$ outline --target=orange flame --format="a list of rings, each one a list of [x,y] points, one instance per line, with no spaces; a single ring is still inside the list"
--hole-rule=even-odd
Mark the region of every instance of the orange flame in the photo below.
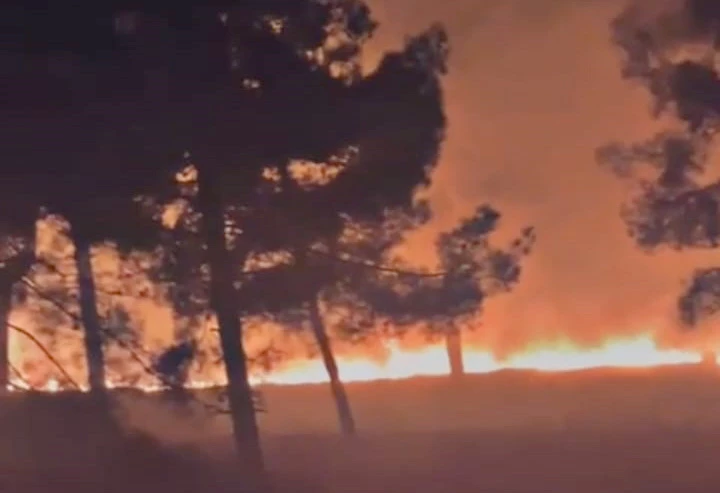
[[[568,342],[560,344],[532,348],[511,356],[504,360],[497,359],[491,351],[467,348],[462,351],[466,373],[476,374],[487,373],[506,369],[531,370],[555,372],[607,367],[618,368],[646,368],[670,365],[697,364],[704,360],[699,352],[659,348],[652,336],[646,335],[629,339],[620,339],[608,341],[600,347],[592,349],[582,349]],[[447,375],[450,369],[445,346],[441,344],[434,344],[415,349],[404,349],[395,341],[386,342],[389,357],[383,362],[365,358],[339,358],[338,365],[341,377],[346,382],[368,381],[386,379],[401,379],[419,376],[436,376]],[[328,378],[322,362],[318,358],[294,363],[281,370],[270,372],[263,376],[255,376],[254,383],[267,383],[288,385],[326,382]]]
[[[599,347],[588,349],[581,348],[570,342],[566,342],[536,346],[502,359],[495,357],[492,351],[469,347],[463,350],[464,368],[468,374],[480,374],[510,369],[558,372],[597,368],[648,368],[673,365],[689,365],[701,363],[704,359],[699,351],[660,348],[650,334],[630,338],[608,340]],[[337,361],[342,381],[349,382],[401,379],[423,376],[440,376],[449,374],[450,368],[445,346],[441,343],[410,349],[402,347],[398,341],[386,341],[387,358],[381,361],[361,356],[339,356]],[[253,374],[251,380],[254,385],[267,384],[292,385],[328,382],[328,377],[321,359],[298,359],[286,363],[282,368]],[[219,377],[211,379],[197,379],[190,382],[189,388],[208,388],[224,385],[223,379]],[[56,379],[49,379],[42,388],[46,392],[56,392],[64,387]],[[148,392],[161,390],[161,386],[154,383],[141,383],[137,387]],[[110,388],[122,386],[122,382],[107,382]],[[16,388],[24,388],[20,382],[14,382]],[[720,364],[720,358],[716,357],[716,363]]]

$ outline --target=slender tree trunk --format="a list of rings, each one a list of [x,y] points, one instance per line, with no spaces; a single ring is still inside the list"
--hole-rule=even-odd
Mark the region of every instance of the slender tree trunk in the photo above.
[[[12,258],[6,261],[4,266],[0,271],[0,393],[4,393],[8,387],[10,380],[9,341],[9,319],[12,309],[12,304],[13,290],[16,283],[19,282],[32,266],[35,261],[34,247],[34,243]]]
[[[88,374],[88,382],[91,393],[99,396],[105,394],[106,387],[104,353],[102,329],[97,307],[96,290],[94,276],[91,261],[91,244],[74,236],[75,251],[74,258],[78,274],[79,303],[81,320],[84,327],[84,341]]]
[[[8,338],[9,336],[8,323],[12,305],[12,292],[13,284],[6,279],[0,280],[0,393],[4,393],[7,389],[10,382],[9,353],[8,354],[9,344]]]
[[[448,329],[445,340],[447,353],[450,367],[450,373],[451,377],[456,378],[462,377],[465,374],[462,350],[462,339],[460,330],[456,327],[453,326]]]
[[[241,316],[237,306],[238,297],[234,282],[234,271],[227,244],[224,209],[211,176],[207,175],[205,171],[199,171],[198,176],[199,191],[198,202],[203,222],[205,239],[207,246],[210,271],[210,304],[217,317],[227,380],[227,389],[236,449],[240,457],[241,473],[252,491],[263,491],[266,487],[266,478],[252,389],[248,379],[247,358],[243,345]]]
[[[353,436],[356,432],[356,426],[345,387],[340,378],[338,368],[327,332],[319,308],[317,298],[309,303],[309,309],[310,319],[314,335],[322,356],[325,367],[329,376],[331,389],[338,413],[339,421],[342,434],[346,436]]]

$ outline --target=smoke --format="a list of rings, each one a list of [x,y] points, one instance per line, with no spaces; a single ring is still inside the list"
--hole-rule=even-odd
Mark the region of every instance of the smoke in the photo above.
[[[676,333],[676,299],[695,266],[709,264],[713,254],[663,252],[650,256],[641,252],[627,235],[619,213],[622,202],[629,197],[629,187],[594,162],[595,149],[611,141],[632,142],[650,137],[661,125],[651,118],[652,102],[644,88],[621,78],[621,50],[612,44],[610,24],[626,5],[620,0],[527,2],[523,0],[459,0],[444,3],[427,0],[375,0],[374,7],[382,26],[375,41],[376,52],[402,42],[404,35],[418,30],[436,20],[445,23],[451,36],[450,72],[446,82],[446,101],[450,127],[441,163],[429,192],[436,218],[433,228],[411,239],[411,251],[418,260],[432,260],[431,241],[436,231],[447,227],[479,203],[489,202],[503,213],[503,234],[512,235],[526,223],[537,227],[538,245],[526,263],[519,287],[510,294],[489,301],[476,337],[503,353],[539,340],[570,338],[581,344],[594,344],[605,338],[657,330],[680,345],[685,340]]]
[[[365,58],[368,68],[378,63],[383,51],[401,46],[405,38],[439,20],[447,26],[452,42],[448,77],[445,81],[449,131],[441,162],[428,192],[435,214],[433,225],[410,238],[407,250],[416,261],[427,263],[434,261],[433,242],[437,232],[447,229],[481,203],[490,203],[504,214],[498,242],[514,236],[525,225],[534,225],[538,234],[537,246],[524,264],[520,283],[512,293],[489,299],[473,339],[503,353],[558,339],[570,339],[579,344],[595,345],[606,338],[659,331],[661,340],[677,345],[697,345],[712,336],[706,330],[690,334],[679,332],[676,309],[678,296],[695,267],[713,265],[714,252],[663,252],[647,256],[633,244],[620,217],[621,203],[631,195],[627,185],[595,162],[595,150],[609,142],[639,142],[652,135],[665,123],[652,120],[653,101],[644,87],[622,78],[621,51],[612,43],[611,22],[625,8],[624,0],[455,0],[447,3],[430,0],[371,0],[371,5],[381,25]],[[146,305],[133,308],[133,319],[143,320],[144,343],[156,346],[169,345],[175,328],[168,307]],[[16,322],[30,323],[28,312],[15,311]],[[15,340],[13,354],[30,347]]]

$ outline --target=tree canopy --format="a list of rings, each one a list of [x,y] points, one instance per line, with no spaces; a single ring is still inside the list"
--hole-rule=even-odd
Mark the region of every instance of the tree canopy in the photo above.
[[[9,125],[0,142],[17,172],[0,187],[0,196],[10,208],[14,196],[23,201],[15,222],[24,226],[43,214],[58,214],[69,221],[74,241],[85,246],[84,264],[89,265],[87,244],[105,240],[134,242],[148,241],[166,267],[176,264],[176,252],[189,249],[199,254],[194,267],[170,270],[166,278],[192,295],[175,303],[181,315],[200,299],[205,311],[217,314],[235,434],[248,480],[258,487],[262,465],[242,339],[242,319],[259,304],[274,302],[277,293],[258,291],[267,275],[287,269],[283,264],[262,273],[248,272],[248,263],[276,251],[306,252],[339,236],[348,223],[381,221],[389,210],[411,209],[416,190],[429,184],[431,170],[436,166],[446,124],[440,82],[448,52],[448,36],[439,25],[409,39],[402,49],[386,54],[377,70],[368,74],[361,71],[359,54],[376,27],[365,4],[357,0],[298,1],[265,0],[246,2],[178,2],[169,7],[128,2],[94,6],[85,11],[50,8],[34,18],[32,9],[7,10],[21,26],[32,26],[26,39],[13,39],[9,56],[28,50],[16,73],[7,73],[10,87],[20,90],[18,98],[3,105],[2,116]],[[159,219],[171,205],[181,212],[174,228],[142,228],[141,218]],[[294,172],[299,167],[320,168],[327,179],[307,183]],[[195,173],[178,188],[175,178],[185,169]],[[156,232],[164,233],[168,240],[157,245]],[[204,293],[193,298],[193,286]]]
[[[668,128],[644,142],[631,144],[612,143],[598,150],[598,159],[623,178],[632,180],[637,186],[634,194],[623,209],[623,216],[631,234],[641,248],[652,250],[665,247],[678,249],[693,248],[717,248],[720,232],[719,211],[720,183],[714,175],[713,147],[720,124],[720,79],[716,62],[720,47],[720,4],[711,0],[685,0],[678,2],[633,2],[612,23],[613,42],[623,51],[622,76],[628,80],[642,85],[653,98],[655,116],[669,117],[673,121]],[[679,303],[683,320],[694,323],[701,314],[716,311],[706,299],[717,295],[713,270],[698,270]]]

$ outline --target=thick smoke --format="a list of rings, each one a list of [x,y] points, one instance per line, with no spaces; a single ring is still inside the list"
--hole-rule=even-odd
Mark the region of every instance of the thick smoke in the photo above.
[[[447,26],[453,43],[445,94],[450,128],[440,168],[428,193],[436,216],[432,227],[410,238],[408,252],[419,262],[433,262],[432,243],[437,232],[448,228],[481,203],[489,202],[503,213],[501,235],[510,238],[528,224],[537,229],[538,243],[526,262],[519,286],[511,293],[490,300],[473,337],[501,353],[567,337],[581,344],[594,345],[609,337],[639,334],[656,328],[674,344],[683,345],[706,337],[707,332],[683,333],[677,329],[677,299],[695,266],[710,265],[714,252],[696,252],[644,254],[633,243],[620,216],[621,205],[628,196],[628,186],[594,161],[596,149],[610,142],[641,142],[666,125],[653,119],[654,102],[645,87],[622,76],[622,53],[610,25],[627,4],[620,0],[455,0],[447,3],[430,0],[373,0],[371,4],[381,25],[366,60],[368,68],[379,61],[382,50],[399,46],[407,36],[439,20]],[[167,307],[142,308],[146,343],[170,344],[174,330]],[[639,3],[635,15],[641,16],[673,6],[673,2],[652,0]],[[669,21],[667,31],[674,36],[685,27]],[[16,322],[30,323],[27,312],[16,312]],[[20,348],[19,337],[12,346]]]
[[[665,124],[652,119],[653,102],[644,88],[622,77],[621,51],[612,38],[611,22],[626,6],[625,1],[539,1],[505,0],[438,2],[427,0],[377,1],[376,9],[382,25],[376,42],[379,48],[400,43],[404,34],[439,19],[451,32],[452,49],[446,99],[450,124],[448,141],[430,193],[437,218],[435,226],[442,229],[479,202],[488,201],[503,212],[508,235],[527,223],[537,227],[538,244],[527,263],[519,287],[511,294],[489,301],[477,337],[502,351],[515,349],[533,341],[569,337],[580,343],[594,344],[609,336],[635,334],[656,328],[679,345],[692,336],[677,335],[676,300],[693,268],[712,257],[713,253],[660,253],[648,257],[633,244],[620,217],[621,204],[629,196],[627,186],[595,163],[595,149],[614,140],[629,143],[645,140]],[[411,250],[420,260],[430,258],[428,243],[433,231],[413,239]],[[642,4],[638,12],[668,7],[671,3],[655,1]]]

